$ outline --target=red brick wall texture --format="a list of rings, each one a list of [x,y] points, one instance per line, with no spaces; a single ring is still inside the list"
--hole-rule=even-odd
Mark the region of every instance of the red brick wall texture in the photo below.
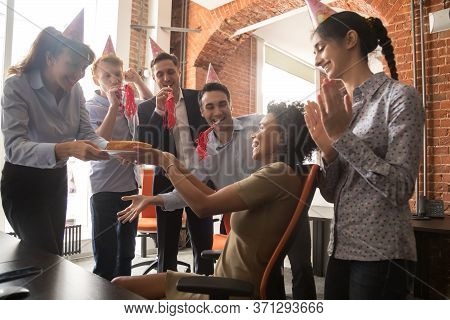
[[[145,67],[146,44],[148,40],[148,34],[146,29],[131,29],[130,43],[129,66],[136,69],[140,72]],[[138,25],[147,25],[149,9],[149,0],[132,0],[132,7],[131,24]]]
[[[199,88],[203,85],[206,75],[207,65],[212,62],[222,82],[229,87],[233,98],[233,113],[237,115],[255,112],[256,82],[256,41],[250,34],[235,38],[231,37],[236,30],[246,26],[289,11],[305,5],[303,0],[237,0],[211,11],[189,1],[188,28],[201,28],[201,33],[188,33],[187,42],[187,53],[185,69],[185,86],[191,88]],[[450,61],[450,30],[436,34],[425,34],[426,81],[427,97],[428,151],[428,198],[445,200],[446,212],[450,212],[450,156],[449,151],[450,133]],[[411,85],[413,81],[412,65],[410,0],[338,0],[330,5],[381,18],[387,27],[394,46],[400,80]],[[440,0],[430,0],[425,2],[424,10],[425,18],[425,28],[428,27],[428,13],[444,9],[444,2]],[[135,21],[135,9],[140,7],[141,0],[133,0],[133,18]],[[136,49],[133,40],[137,35],[133,33],[131,51]],[[420,91],[420,63],[417,82]],[[416,21],[418,26],[418,8],[415,13]],[[130,53],[130,60],[135,59],[135,55]],[[421,58],[418,50],[417,59]]]

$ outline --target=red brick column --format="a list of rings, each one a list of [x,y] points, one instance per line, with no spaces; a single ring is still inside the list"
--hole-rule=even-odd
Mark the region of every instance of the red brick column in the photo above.
[[[147,30],[143,29],[131,29],[130,49],[129,62],[129,66],[138,69],[146,68],[145,64],[146,45],[148,38]],[[149,0],[133,0],[132,5],[131,24],[137,24],[148,25]]]

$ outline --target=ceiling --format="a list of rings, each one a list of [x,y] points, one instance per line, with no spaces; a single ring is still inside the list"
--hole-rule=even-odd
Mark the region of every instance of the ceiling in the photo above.
[[[263,39],[268,44],[295,57],[312,65],[314,64],[314,58],[313,49],[311,41],[311,36],[313,29],[313,27],[307,10],[296,13],[296,14],[262,27],[253,32],[255,35]]]
[[[191,0],[194,2],[210,10],[213,10],[217,8],[233,1],[235,0]]]
[[[256,36],[262,39],[269,45],[275,48],[311,65],[314,65],[314,57],[311,39],[313,28],[308,9],[304,6],[285,13],[243,28],[235,32],[234,37],[244,33],[252,33]],[[235,1],[233,0],[191,0],[209,10],[213,10],[228,3]],[[322,0],[321,2],[327,4],[333,0]],[[332,8],[338,11],[342,11],[337,8]]]
[[[309,64],[314,66],[314,57],[311,39],[313,28],[307,7],[303,6],[282,14],[243,28],[235,32],[234,37],[244,33],[252,33],[258,37],[263,39],[266,43],[275,48]],[[321,3],[328,4],[334,0],[322,0]],[[343,11],[340,8],[332,7],[335,11]]]
[[[247,26],[237,31],[234,36],[249,32],[264,40],[269,45],[298,59],[313,65],[314,61],[313,49],[310,38],[313,29],[307,8],[304,6],[271,18],[252,25]],[[210,10],[213,10],[234,0],[191,0],[194,2]],[[328,3],[332,0],[323,0],[322,3]]]

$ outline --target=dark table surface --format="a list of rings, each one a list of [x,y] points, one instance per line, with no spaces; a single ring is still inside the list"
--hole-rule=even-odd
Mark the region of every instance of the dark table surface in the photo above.
[[[450,234],[450,216],[446,215],[445,214],[444,218],[432,218],[428,220],[411,220],[411,223],[415,231],[423,232],[442,233]]]
[[[32,266],[41,267],[44,271],[41,275],[24,278],[2,283],[0,283],[0,288],[4,288],[10,286],[23,286],[29,290],[31,294],[27,299],[70,299],[81,300],[85,299],[124,300],[137,300],[143,298],[133,293],[115,286],[108,281],[72,263],[61,257],[38,250],[28,246],[19,240],[0,231],[0,273],[10,271],[28,266]]]

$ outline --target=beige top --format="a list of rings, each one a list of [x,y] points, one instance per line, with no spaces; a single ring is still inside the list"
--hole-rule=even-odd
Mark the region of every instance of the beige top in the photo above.
[[[296,173],[286,163],[278,162],[263,167],[247,178],[236,183],[240,197],[249,206],[248,210],[233,213],[231,217],[231,231],[227,239],[223,252],[217,263],[214,275],[247,281],[252,283],[254,287],[253,298],[259,298],[259,287],[266,266],[271,256],[287,227],[298,203],[302,182]],[[207,299],[205,295],[183,293],[176,290],[176,284],[179,278],[193,275],[168,271],[166,283],[166,299]]]
[[[248,281],[254,285],[254,298],[259,298],[259,286],[266,266],[276,246],[279,242],[296,208],[300,194],[301,180],[289,166],[282,162],[278,162],[263,167],[249,177],[237,183],[240,196],[250,209],[244,211],[233,213],[231,219],[231,231],[229,235],[222,254],[216,265],[215,275]]]

